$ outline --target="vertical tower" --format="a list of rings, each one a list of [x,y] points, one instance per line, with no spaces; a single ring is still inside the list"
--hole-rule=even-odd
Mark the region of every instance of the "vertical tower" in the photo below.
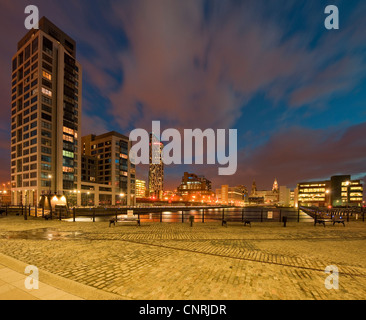
[[[154,133],[150,133],[149,164],[149,180],[148,178],[149,196],[158,199],[162,199],[163,194],[164,172],[164,166],[162,156],[163,145],[160,141],[155,135]]]
[[[50,193],[66,194],[70,190],[76,189],[80,183],[80,122],[82,99],[82,72],[80,64],[76,60],[76,45],[75,41],[50,22],[47,18],[43,17],[39,22],[39,30],[32,29],[19,41],[17,51],[12,60],[11,137],[11,170],[12,200],[13,204],[37,205],[40,195]]]
[[[253,180],[251,191],[251,195],[252,197],[256,197],[257,195],[257,189],[255,180]]]
[[[273,186],[272,191],[275,192],[279,192],[279,188],[278,183],[276,177],[273,184]]]

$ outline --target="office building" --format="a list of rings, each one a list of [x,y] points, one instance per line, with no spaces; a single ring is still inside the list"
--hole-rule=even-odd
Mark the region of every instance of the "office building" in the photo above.
[[[38,203],[41,195],[50,193],[65,194],[77,188],[80,183],[80,120],[82,105],[82,72],[80,64],[76,60],[76,42],[43,16],[39,23],[39,30],[32,29],[18,42],[17,51],[12,59],[11,100],[11,176],[12,204],[34,205]]]
[[[185,201],[203,201],[205,202],[214,200],[214,193],[212,192],[211,181],[201,175],[201,176],[191,173],[185,172],[182,178],[181,184],[177,187],[177,194]]]
[[[137,199],[141,198],[145,198],[146,196],[146,181],[142,180],[136,179],[136,197]]]
[[[130,162],[129,157],[129,153],[131,146],[129,138],[119,133],[113,131],[100,135],[88,135],[82,137],[82,162],[81,175],[82,179],[80,193],[81,191],[82,202],[85,203],[85,199],[93,199],[94,205],[135,205],[136,201],[135,192],[135,165]]]
[[[149,156],[149,176],[148,180],[149,196],[153,199],[160,200],[163,198],[164,182],[164,165],[162,157],[163,144],[160,141],[153,133],[150,133]]]
[[[248,200],[248,192],[245,186],[239,186],[231,187],[228,185],[222,185],[220,189],[216,189],[216,194],[217,202],[224,205],[245,206],[244,205]]]
[[[299,183],[297,187],[298,190],[297,205],[300,206],[337,207],[342,206],[361,206],[363,202],[363,186],[361,180],[352,180],[350,175],[339,175],[337,176],[332,176],[330,180],[306,182]]]

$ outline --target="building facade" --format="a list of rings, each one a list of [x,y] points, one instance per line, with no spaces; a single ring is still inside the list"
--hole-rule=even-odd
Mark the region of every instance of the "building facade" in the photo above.
[[[243,206],[247,203],[248,199],[248,192],[246,187],[244,186],[239,186],[231,187],[228,185],[222,185],[220,189],[216,189],[216,194],[217,202],[224,205],[239,206]]]
[[[153,133],[150,133],[149,154],[149,172],[148,181],[149,197],[153,199],[160,200],[163,198],[164,184],[164,165],[162,157],[163,144],[160,141]]]
[[[142,180],[136,179],[136,198],[145,198],[146,196],[146,181]]]
[[[203,201],[207,202],[213,200],[214,194],[212,191],[211,181],[201,175],[201,176],[191,173],[185,172],[182,178],[181,184],[177,187],[177,194],[185,201]]]
[[[85,203],[85,198],[89,204],[92,198],[94,205],[135,205],[136,201],[135,186],[135,165],[130,162],[129,157],[129,153],[131,146],[129,138],[119,133],[113,131],[100,135],[88,135],[82,137],[82,149],[81,188],[80,188],[82,203]]]
[[[65,194],[77,188],[80,183],[80,118],[82,110],[82,69],[76,58],[76,42],[44,17],[39,22],[39,29],[30,31],[18,42],[17,53],[12,57],[11,133],[11,176],[12,204],[36,205],[41,195],[50,193]]]
[[[340,175],[336,176],[332,176],[330,180],[307,182],[302,182],[298,184],[297,189],[298,189],[297,204],[299,206],[337,207],[340,206],[361,206],[363,202],[363,186],[361,180],[352,180],[350,175]]]

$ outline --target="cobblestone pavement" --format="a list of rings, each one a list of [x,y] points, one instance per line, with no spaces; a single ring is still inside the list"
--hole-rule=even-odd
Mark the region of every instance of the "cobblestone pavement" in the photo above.
[[[0,217],[0,252],[11,257],[62,277],[127,298],[136,299],[207,299],[211,300],[232,299],[366,299],[366,223],[358,222],[324,227],[306,223],[289,223],[285,229],[280,223],[254,223],[251,228],[238,223],[229,223],[227,228],[217,223],[197,223],[191,228],[188,223],[145,223],[140,226],[122,225],[109,228],[107,222],[94,223],[47,221],[31,218],[26,222],[20,217]],[[330,264],[339,268],[339,290],[326,290],[324,283],[327,275],[324,271]]]

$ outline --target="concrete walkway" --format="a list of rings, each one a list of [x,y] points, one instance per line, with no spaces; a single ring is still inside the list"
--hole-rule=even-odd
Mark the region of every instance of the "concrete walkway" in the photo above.
[[[58,289],[43,282],[39,281],[39,289],[29,290],[25,288],[25,280],[27,276],[11,269],[1,264],[0,265],[0,300],[84,300],[76,295],[73,295],[65,291]]]

